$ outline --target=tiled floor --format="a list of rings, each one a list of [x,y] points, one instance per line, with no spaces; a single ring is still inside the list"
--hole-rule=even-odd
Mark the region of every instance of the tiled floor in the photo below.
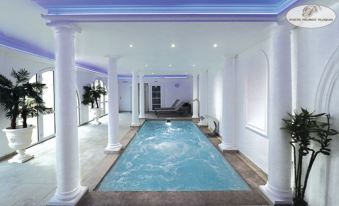
[[[33,154],[35,158],[23,164],[10,164],[5,161],[0,162],[0,206],[36,206],[45,205],[50,198],[54,193],[56,187],[55,172],[55,138],[35,146],[28,149],[26,153]],[[82,185],[88,185],[94,181],[91,175],[98,165],[102,165],[102,162],[106,160],[107,155],[104,154],[104,149],[107,143],[107,115],[100,120],[104,123],[100,125],[89,124],[79,127],[80,162],[81,168]],[[120,118],[119,125],[119,137],[122,138],[129,130],[130,121],[131,117],[130,113],[121,113],[119,117]]]

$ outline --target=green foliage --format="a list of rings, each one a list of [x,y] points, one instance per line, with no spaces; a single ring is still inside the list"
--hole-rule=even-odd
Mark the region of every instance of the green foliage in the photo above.
[[[318,154],[330,155],[330,150],[329,146],[332,139],[328,137],[338,134],[337,130],[331,129],[330,120],[330,115],[325,113],[315,114],[309,112],[305,109],[301,107],[301,113],[289,114],[289,119],[283,119],[284,125],[283,129],[289,133],[291,138],[290,143],[293,149],[294,161],[294,205],[308,205],[304,200],[305,193],[310,172],[312,168],[314,162]],[[306,172],[303,176],[303,162],[307,167]]]
[[[46,84],[36,83],[30,83],[29,80],[30,73],[25,69],[21,69],[16,72],[13,68],[11,74],[15,81],[14,83],[3,75],[0,74],[0,104],[5,112],[7,118],[11,119],[11,128],[15,130],[17,126],[16,123],[17,119],[20,115],[23,120],[23,127],[27,129],[27,117],[33,117],[38,115],[38,113],[47,113],[52,112],[52,108],[46,108],[43,101],[42,97],[42,91]]]
[[[83,87],[84,90],[82,104],[87,105],[91,105],[91,109],[92,107],[93,109],[95,104],[96,108],[99,108],[99,100],[101,95],[106,95],[106,91],[105,88],[99,85],[95,86],[91,86],[89,85]]]

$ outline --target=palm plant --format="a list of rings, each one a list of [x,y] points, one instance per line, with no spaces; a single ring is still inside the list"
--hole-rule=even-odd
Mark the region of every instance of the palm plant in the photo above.
[[[21,116],[23,123],[23,128],[27,128],[27,117],[34,117],[38,115],[38,113],[47,113],[52,112],[52,109],[45,107],[44,102],[41,96],[44,89],[46,85],[38,82],[32,83],[29,82],[29,78],[30,74],[26,69],[21,69],[16,71],[12,68],[11,76],[15,79],[14,83],[3,75],[0,74],[0,104],[3,108],[6,113],[6,117],[10,119],[11,123],[10,129],[17,129],[17,119]]]
[[[95,86],[91,86],[89,85],[83,87],[84,91],[82,103],[85,105],[91,105],[92,110],[93,109],[95,105],[97,109],[98,107],[99,109],[99,100],[101,95],[106,95],[106,91],[105,88],[99,85]]]
[[[293,149],[294,163],[294,196],[293,201],[295,206],[303,206],[308,204],[304,199],[307,186],[308,179],[313,165],[315,161],[319,154],[330,155],[330,143],[332,139],[328,137],[338,134],[337,130],[331,129],[330,120],[330,115],[325,113],[315,114],[309,112],[305,109],[301,107],[301,113],[289,114],[290,119],[282,119],[285,125],[282,129],[286,130],[290,135],[291,138],[290,143]],[[303,172],[303,168],[306,168],[306,172]],[[315,147],[310,146],[315,144]]]

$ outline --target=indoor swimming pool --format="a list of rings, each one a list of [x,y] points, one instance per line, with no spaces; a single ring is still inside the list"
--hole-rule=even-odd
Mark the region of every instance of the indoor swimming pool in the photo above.
[[[97,188],[98,191],[201,191],[230,191],[249,190],[249,186],[244,181],[207,138],[192,121],[146,121],[142,127],[111,169],[107,173]]]

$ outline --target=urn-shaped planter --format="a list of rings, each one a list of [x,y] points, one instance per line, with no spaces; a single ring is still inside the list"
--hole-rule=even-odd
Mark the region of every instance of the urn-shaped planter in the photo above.
[[[13,129],[9,128],[3,129],[3,130],[6,134],[8,140],[8,144],[10,148],[16,150],[17,154],[9,160],[8,161],[8,162],[13,163],[23,163],[33,158],[33,156],[25,153],[26,148],[31,144],[32,140],[31,138],[34,127],[33,125],[29,125],[27,128],[17,127],[17,129]]]
[[[99,122],[99,118],[100,118],[102,113],[102,109],[100,108],[93,108],[92,107],[91,112],[94,118],[94,123],[97,124],[101,124],[100,120]]]

